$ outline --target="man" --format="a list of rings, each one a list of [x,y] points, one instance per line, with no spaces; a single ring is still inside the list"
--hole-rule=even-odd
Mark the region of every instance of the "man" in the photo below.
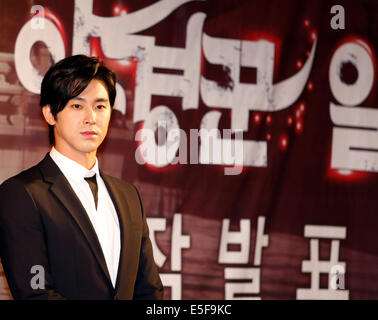
[[[62,60],[50,68],[42,82],[40,103],[43,115],[49,127],[49,135],[52,149],[39,164],[5,181],[0,188],[0,252],[5,274],[14,299],[158,299],[163,297],[163,289],[153,257],[149,233],[139,194],[134,186],[103,173],[98,167],[96,152],[106,135],[116,94],[114,73],[101,64],[97,58],[77,55]]]

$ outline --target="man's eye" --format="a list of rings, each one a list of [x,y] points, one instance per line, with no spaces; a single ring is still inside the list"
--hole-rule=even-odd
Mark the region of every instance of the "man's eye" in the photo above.
[[[97,107],[95,108],[99,109],[103,109],[107,108],[103,105],[97,105]]]
[[[73,104],[72,106],[74,109],[78,109],[81,108],[81,105],[77,104]]]

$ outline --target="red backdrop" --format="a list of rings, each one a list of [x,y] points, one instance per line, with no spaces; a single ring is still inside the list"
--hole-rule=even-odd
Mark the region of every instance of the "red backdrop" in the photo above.
[[[378,252],[377,248],[378,118],[376,88],[376,56],[378,48],[378,6],[376,1],[308,1],[189,0],[132,1],[22,1],[0,0],[0,177],[1,181],[38,162],[49,149],[46,126],[41,117],[38,94],[40,79],[51,63],[71,54],[85,53],[99,56],[118,74],[118,97],[109,135],[99,154],[101,167],[106,172],[135,184],[140,190],[148,220],[155,256],[166,289],[166,298],[183,299],[376,299]],[[158,126],[166,126],[168,138],[157,143],[153,138],[138,142],[139,129],[153,129],[160,134],[166,132]],[[195,137],[200,129],[218,129],[219,136],[210,143]],[[161,161],[155,156],[159,147],[169,146],[171,154]],[[2,275],[1,299],[11,298]],[[235,156],[228,159],[227,143],[235,143]],[[181,128],[181,135],[170,141],[169,133]],[[235,131],[244,133],[242,141]],[[243,153],[236,146],[243,145]]]

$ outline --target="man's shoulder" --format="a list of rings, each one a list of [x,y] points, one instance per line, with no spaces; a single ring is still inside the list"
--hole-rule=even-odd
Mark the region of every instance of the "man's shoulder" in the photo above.
[[[15,175],[8,178],[1,183],[2,188],[3,187],[8,185],[21,184],[25,185],[36,181],[41,179],[41,174],[39,168],[39,164],[35,165],[22,171]]]
[[[17,205],[21,205],[21,206],[25,204],[26,199],[32,199],[33,190],[40,190],[42,178],[37,164],[7,179],[1,183],[0,188],[0,207],[3,208],[9,206],[13,208],[17,208]]]

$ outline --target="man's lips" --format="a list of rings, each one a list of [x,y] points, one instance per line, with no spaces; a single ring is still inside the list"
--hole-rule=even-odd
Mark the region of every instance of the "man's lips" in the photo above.
[[[85,131],[81,132],[81,134],[87,137],[90,137],[97,136],[97,133],[94,131]]]

